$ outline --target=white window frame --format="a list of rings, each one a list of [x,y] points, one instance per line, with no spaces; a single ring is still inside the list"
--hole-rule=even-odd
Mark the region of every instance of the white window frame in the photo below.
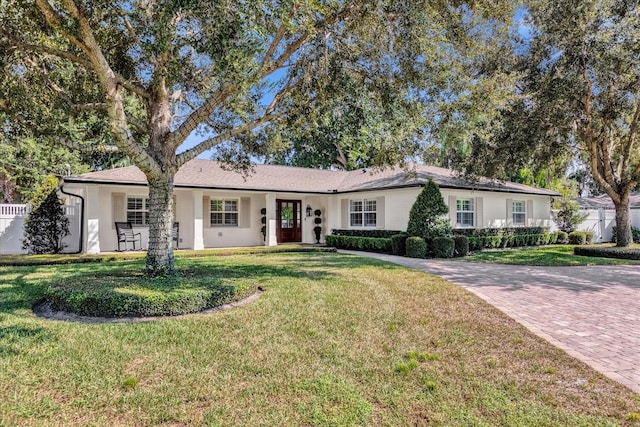
[[[456,221],[457,227],[462,228],[473,228],[475,224],[475,204],[473,198],[456,198]],[[469,216],[471,220],[470,224],[468,220]]]
[[[526,226],[526,201],[522,200],[512,200],[512,221],[514,226]]]
[[[239,199],[231,198],[211,198],[209,202],[209,219],[210,227],[239,227],[240,211],[240,203]],[[214,222],[213,217],[214,214],[221,215],[222,222]],[[214,210],[214,203],[216,203],[220,202],[222,209],[220,210]],[[228,206],[227,203],[231,203],[235,204],[235,210],[227,210]],[[233,218],[235,213],[235,221],[227,221],[228,218]]]
[[[377,228],[377,199],[349,199],[349,225],[353,228]],[[361,208],[355,210],[354,208],[356,204]]]
[[[131,222],[131,225],[141,227],[148,226],[149,217],[148,200],[148,196],[134,195],[127,195],[126,200],[126,211],[125,211],[127,222]],[[137,206],[137,199],[141,201],[141,206],[139,209],[136,205],[132,210],[130,207],[130,201],[133,201],[134,199]],[[136,214],[140,212],[142,220],[139,223],[138,218],[135,217],[131,218],[130,214]]]

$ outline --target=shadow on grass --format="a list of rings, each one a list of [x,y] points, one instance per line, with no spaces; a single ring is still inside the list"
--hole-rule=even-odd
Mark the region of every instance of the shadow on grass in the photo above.
[[[0,356],[4,356],[24,354],[26,350],[35,345],[47,342],[48,343],[54,341],[56,338],[54,334],[42,327],[31,327],[19,325],[10,325],[8,326],[0,326]]]
[[[0,313],[14,313],[18,310],[29,309],[44,298],[49,287],[117,292],[114,289],[130,286],[142,291],[161,291],[172,292],[208,288],[220,288],[237,285],[245,289],[255,289],[258,285],[274,278],[320,281],[334,278],[339,275],[338,269],[368,267],[401,268],[394,265],[370,259],[323,253],[303,254],[297,253],[261,254],[250,257],[201,257],[190,259],[182,258],[177,260],[179,275],[175,277],[148,279],[144,277],[144,260],[88,264],[71,264],[50,266],[4,267],[0,268]]]

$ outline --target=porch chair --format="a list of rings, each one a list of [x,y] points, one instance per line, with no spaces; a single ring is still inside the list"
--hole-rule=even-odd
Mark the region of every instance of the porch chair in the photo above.
[[[172,239],[175,243],[176,245],[176,249],[179,249],[179,222],[173,222],[172,233]]]
[[[115,222],[116,229],[118,242],[118,251],[121,251],[121,243],[124,243],[124,251],[128,250],[128,243],[131,242],[134,250],[136,250],[136,241],[140,246],[139,250],[142,248],[141,237],[141,233],[135,233],[131,222]]]

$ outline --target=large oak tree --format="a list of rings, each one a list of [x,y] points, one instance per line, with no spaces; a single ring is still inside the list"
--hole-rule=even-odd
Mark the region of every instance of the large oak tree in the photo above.
[[[171,274],[175,269],[171,241],[172,196],[174,175],[184,163],[215,147],[222,158],[241,166],[251,157],[277,151],[281,133],[299,124],[296,119],[318,108],[323,114],[336,86],[328,84],[338,72],[366,88],[368,113],[384,118],[385,102],[424,101],[429,94],[441,93],[432,82],[449,73],[452,60],[472,49],[477,40],[482,40],[487,28],[509,19],[509,2],[495,0],[487,2],[453,0],[423,1],[311,0],[209,1],[199,0],[19,0],[0,3],[0,78],[3,84],[0,105],[5,126],[24,127],[55,143],[97,151],[119,150],[145,173],[149,187],[149,246],[145,269],[149,275]],[[399,159],[393,155],[406,141],[415,147],[415,141],[410,137],[388,143],[382,163]],[[189,136],[199,142],[188,149],[180,148]],[[391,88],[394,97],[384,97]]]
[[[588,165],[594,181],[612,200],[616,208],[617,246],[628,246],[631,241],[629,210],[629,197],[640,181],[640,144],[638,137],[640,121],[640,5],[637,1],[617,0],[534,0],[528,2],[528,11],[521,31],[526,35],[506,53],[500,67],[489,66],[486,70],[501,70],[505,65],[522,76],[514,89],[516,97],[494,118],[494,131],[486,138],[475,136],[469,142],[469,156],[463,161],[465,169],[487,175],[505,177],[520,167],[564,171],[571,159],[578,158]]]

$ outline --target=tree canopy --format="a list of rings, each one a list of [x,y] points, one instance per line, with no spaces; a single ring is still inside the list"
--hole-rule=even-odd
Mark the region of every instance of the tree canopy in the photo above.
[[[519,76],[508,100],[484,130],[472,132],[463,144],[465,151],[458,166],[474,174],[506,178],[516,169],[529,168],[534,171],[545,169],[553,175],[562,176],[573,159],[581,159],[587,165],[596,184],[610,196],[616,207],[617,245],[624,246],[630,242],[629,194],[640,182],[640,147],[637,140],[640,118],[640,4],[622,0],[587,0],[579,2],[568,0],[537,0],[528,2],[521,30],[527,34],[514,42],[503,54],[503,60],[497,63],[489,60],[483,71],[488,75],[502,76],[507,71]]]
[[[144,172],[149,184],[149,247],[146,266],[148,274],[171,274],[174,268],[170,229],[173,177],[181,165],[213,147],[220,157],[236,166],[246,165],[252,156],[270,156],[290,140],[317,143],[306,135],[322,135],[329,124],[344,126],[352,139],[329,135],[327,141],[343,153],[355,146],[355,153],[366,153],[353,134],[368,132],[380,140],[375,162],[390,163],[403,158],[415,148],[414,126],[400,127],[400,116],[391,113],[397,105],[412,113],[419,102],[424,110],[411,116],[418,120],[436,116],[428,107],[432,98],[453,92],[465,82],[481,88],[486,80],[469,74],[467,56],[480,54],[510,18],[511,6],[506,0],[478,1],[312,1],[239,1],[169,0],[161,3],[131,0],[97,1],[93,0],[29,1],[0,2],[0,108],[4,125],[16,134],[27,130],[58,144],[98,152],[119,151]],[[189,136],[198,142],[188,149],[181,147]],[[395,134],[400,129],[409,129],[406,134]],[[367,119],[356,118],[362,111]]]

